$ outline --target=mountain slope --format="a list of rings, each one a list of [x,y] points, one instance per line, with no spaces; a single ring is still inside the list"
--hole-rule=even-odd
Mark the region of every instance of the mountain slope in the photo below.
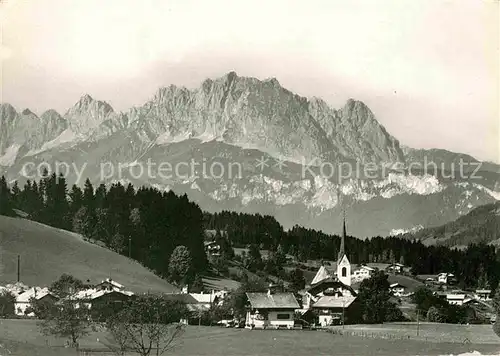
[[[170,292],[178,290],[134,261],[106,249],[85,241],[79,235],[66,231],[57,229],[25,219],[0,216],[0,285],[16,282],[17,278],[17,255],[21,255],[21,281],[28,285],[48,286],[64,273],[70,274],[84,281],[89,280],[94,284],[106,278],[111,278],[124,285],[128,289],[137,293],[156,292]]]
[[[413,234],[401,235],[406,238],[421,240],[424,244],[432,245],[437,244],[452,247],[464,247],[471,243],[477,243],[482,242],[500,246],[500,202],[484,205],[476,208],[467,214],[460,217],[456,220],[435,228],[427,228]]]
[[[53,113],[54,129],[29,146],[21,136],[2,132],[18,132],[14,122],[34,116],[29,110],[20,115],[7,103],[0,113],[0,174],[6,174],[9,181],[26,179],[40,164],[62,162],[69,166],[68,182],[82,184],[87,176],[95,184],[119,181],[168,189],[187,194],[204,209],[211,211],[223,209],[272,214],[286,227],[296,223],[331,232],[345,208],[352,223],[351,233],[361,236],[388,235],[442,224],[455,219],[478,206],[500,200],[500,172],[494,164],[484,164],[474,178],[460,176],[460,161],[480,164],[472,157],[443,150],[419,150],[401,147],[398,140],[389,134],[377,120],[374,113],[362,102],[351,99],[340,109],[333,108],[319,98],[304,98],[282,87],[275,78],[263,80],[239,76],[232,71],[223,77],[205,80],[198,88],[188,89],[172,85],[161,89],[143,105],[118,114],[108,103],[85,95],[61,117]],[[228,168],[233,164],[241,166],[241,177],[229,177]],[[436,162],[436,169],[426,170],[422,163]],[[159,174],[160,166],[169,168],[169,177]],[[191,171],[188,167],[194,159],[198,167]],[[475,172],[476,166],[467,166],[464,172]],[[215,176],[222,165],[225,171],[220,177]],[[152,174],[148,169],[149,161],[154,165]],[[35,117],[28,122],[40,123]],[[259,159],[264,159],[263,166],[259,167]],[[210,167],[215,167],[215,175],[210,172]],[[183,165],[180,174],[175,168]]]

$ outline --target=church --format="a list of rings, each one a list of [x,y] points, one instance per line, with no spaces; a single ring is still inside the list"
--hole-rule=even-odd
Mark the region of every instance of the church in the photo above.
[[[332,266],[321,266],[315,276],[310,285],[314,285],[328,278],[336,278],[342,283],[347,286],[351,286],[352,282],[351,271],[351,265],[345,251],[346,223],[344,217],[343,224],[343,228],[340,247],[336,263]]]
[[[303,312],[314,310],[314,314],[318,316],[318,321],[321,326],[326,326],[334,324],[340,324],[345,322],[345,311],[355,302],[357,294],[351,286],[352,282],[351,271],[351,265],[345,250],[346,225],[344,216],[343,224],[343,228],[340,247],[336,263],[332,266],[321,266],[312,281],[310,286],[307,287],[303,300]]]

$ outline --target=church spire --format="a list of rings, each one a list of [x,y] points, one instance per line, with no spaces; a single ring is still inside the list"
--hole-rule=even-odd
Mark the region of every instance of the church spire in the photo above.
[[[345,242],[346,232],[346,228],[345,209],[343,212],[343,229],[341,238],[341,242],[339,251],[338,256],[338,261],[339,263],[345,254]]]

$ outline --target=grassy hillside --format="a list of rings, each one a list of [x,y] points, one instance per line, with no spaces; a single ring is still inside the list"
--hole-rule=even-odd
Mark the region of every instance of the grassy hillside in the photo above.
[[[403,237],[411,239],[417,239],[428,245],[442,245],[450,247],[461,247],[466,246],[471,243],[476,243],[483,242],[496,245],[500,245],[500,202],[484,205],[474,209],[468,214],[461,217],[454,221],[438,227],[424,229],[412,234],[403,235]]]
[[[65,272],[85,281],[95,283],[107,278],[111,278],[122,284],[128,289],[138,293],[149,292],[170,292],[178,290],[136,262],[109,250],[90,243],[83,240],[80,235],[57,229],[25,219],[0,216],[0,285],[16,282],[17,278],[17,255],[21,255],[21,281],[28,285],[47,286]]]

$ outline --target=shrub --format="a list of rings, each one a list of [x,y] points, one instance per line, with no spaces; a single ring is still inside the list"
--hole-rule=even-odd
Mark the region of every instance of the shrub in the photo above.
[[[496,335],[500,337],[500,318],[498,315],[495,324],[494,322],[493,329],[496,334]]]

